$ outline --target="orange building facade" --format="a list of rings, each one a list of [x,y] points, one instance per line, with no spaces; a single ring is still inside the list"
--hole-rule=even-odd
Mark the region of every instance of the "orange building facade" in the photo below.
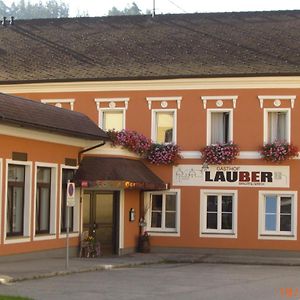
[[[139,235],[145,231],[149,232],[152,249],[171,249],[180,251],[205,249],[268,250],[299,251],[298,230],[300,225],[298,199],[299,183],[299,158],[278,162],[268,162],[261,158],[260,150],[264,144],[282,140],[300,146],[300,137],[297,126],[300,115],[297,101],[299,97],[298,77],[279,77],[275,78],[253,77],[245,78],[156,80],[152,81],[58,83],[2,86],[4,92],[32,99],[43,103],[81,112],[88,116],[104,130],[115,128],[136,131],[155,141],[164,143],[175,142],[181,147],[181,159],[174,165],[154,165],[144,162],[168,187],[164,190],[146,189],[138,190],[102,179],[89,186],[84,180],[78,188],[78,207],[74,211],[73,220],[72,246],[78,245],[81,232],[93,230],[108,252],[119,254],[137,251]],[[56,210],[56,224],[51,239],[35,238],[33,215],[29,223],[30,240],[26,241],[26,252],[49,249],[62,248],[65,242],[60,226],[61,212],[58,200]],[[224,164],[208,164],[203,161],[203,148],[207,145],[232,142],[238,145],[240,151],[236,161]],[[74,157],[79,148],[60,145],[50,157],[47,143],[42,143],[35,149],[45,149],[32,153],[33,168],[32,175],[34,179],[34,161],[57,164],[58,182],[65,157]],[[139,159],[136,155],[119,147],[115,148],[108,142],[103,146],[84,153],[83,157]],[[3,254],[23,252],[5,237],[5,200],[2,207],[2,242]],[[11,148],[8,142],[3,154],[3,167],[2,174],[6,174],[5,160]],[[19,139],[20,149],[32,146]],[[3,189],[1,198],[5,199],[7,191]]]

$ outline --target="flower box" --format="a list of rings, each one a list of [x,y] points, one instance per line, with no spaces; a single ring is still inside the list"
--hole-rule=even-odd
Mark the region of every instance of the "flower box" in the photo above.
[[[298,148],[295,146],[289,143],[285,142],[275,141],[275,142],[266,144],[261,148],[260,153],[263,159],[267,161],[275,162],[279,162],[294,158],[294,157],[298,157]]]
[[[218,144],[206,146],[204,149],[202,149],[204,163],[211,164],[223,164],[230,163],[236,158],[239,153],[239,149],[237,145],[232,143],[227,143],[229,144]]]
[[[152,164],[161,165],[166,165],[173,164],[180,158],[179,154],[180,150],[178,145],[172,143],[160,144],[154,143],[149,139],[142,134],[135,131],[126,130],[118,131],[111,130],[107,132],[107,133],[111,140],[114,147],[118,145],[134,153],[147,160]]]

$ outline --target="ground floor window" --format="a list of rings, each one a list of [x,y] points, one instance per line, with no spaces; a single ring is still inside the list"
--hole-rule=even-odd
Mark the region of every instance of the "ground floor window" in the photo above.
[[[35,239],[44,239],[53,238],[56,231],[56,227],[57,187],[57,164],[38,162],[40,163],[36,163],[36,170],[35,199],[34,216],[35,214]],[[54,235],[50,238],[49,235]]]
[[[24,198],[25,166],[8,164],[8,175],[7,198],[7,223],[6,230],[7,236],[23,236],[23,231],[24,221],[23,223],[24,215]]]
[[[36,198],[36,233],[49,233],[50,229],[50,210],[51,188],[51,168],[45,167],[37,167],[37,175]]]
[[[5,229],[5,244],[8,238],[9,242],[15,241],[16,242],[21,242],[25,240],[19,237],[28,238],[30,234],[30,214],[31,192],[32,163],[27,161],[21,161],[6,159],[6,195],[5,212],[6,216],[4,225]]]
[[[201,202],[200,209],[201,223],[200,221],[201,226],[200,230],[201,234],[211,234],[214,236],[221,234],[231,236],[236,235],[237,231],[237,192],[233,191],[201,190]]]
[[[268,237],[272,238],[272,236],[294,237],[296,230],[297,205],[296,198],[296,192],[267,192],[260,191],[259,196],[259,216],[260,224],[259,228],[261,237]]]
[[[153,232],[178,232],[179,226],[179,191],[174,191],[155,192],[145,193],[145,214],[147,226],[147,230]]]

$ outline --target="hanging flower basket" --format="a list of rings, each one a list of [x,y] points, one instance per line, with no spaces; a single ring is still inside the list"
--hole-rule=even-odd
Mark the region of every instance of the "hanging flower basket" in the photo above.
[[[260,153],[263,159],[267,161],[275,162],[279,162],[298,157],[299,153],[298,152],[298,148],[295,146],[286,142],[275,141],[274,143],[269,143],[265,145],[261,148]]]
[[[239,149],[237,145],[231,142],[232,143],[224,144],[219,144],[206,146],[202,151],[203,155],[203,159],[205,163],[210,164],[222,164],[231,163],[237,157],[239,153]]]
[[[162,165],[175,164],[176,160],[180,158],[180,150],[178,145],[172,143],[168,144],[160,144],[154,143],[149,139],[142,134],[135,131],[124,130],[120,131],[111,130],[107,132],[107,133],[111,140],[114,147],[118,145],[128,150],[135,153],[141,157],[147,159],[150,163],[158,165]]]

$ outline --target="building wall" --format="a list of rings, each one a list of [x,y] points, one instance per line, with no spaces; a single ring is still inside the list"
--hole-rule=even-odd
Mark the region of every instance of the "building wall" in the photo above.
[[[1,196],[2,200],[0,210],[1,223],[0,240],[0,255],[6,255],[19,254],[21,253],[53,249],[65,247],[65,234],[61,233],[60,226],[61,206],[60,208],[61,186],[61,168],[73,168],[69,166],[65,166],[65,158],[77,159],[78,151],[82,148],[57,144],[4,135],[0,135],[1,145],[0,153],[1,161],[1,183],[2,181]],[[22,236],[6,236],[5,226],[7,226],[6,221],[7,189],[7,163],[21,165],[25,164],[29,171],[25,175],[25,181],[30,190],[28,194],[28,208],[24,208],[24,215],[26,224],[28,224],[28,232]],[[54,177],[51,180],[51,186],[55,191],[51,205],[51,209],[56,208],[50,217],[53,229],[51,234],[41,235],[36,235],[34,229],[35,223],[34,212],[36,189],[35,183],[36,181],[36,166],[50,166]],[[77,193],[76,205],[74,217],[76,220],[76,232],[70,234],[70,246],[78,245],[79,227],[79,194]],[[27,153],[27,161],[17,161],[12,159],[12,152],[18,152]]]
[[[136,249],[137,245],[137,241],[139,233],[139,225],[138,227],[139,219],[140,194],[139,191],[133,191],[127,190],[126,192],[125,190],[124,213],[124,249],[127,249],[133,251]],[[135,219],[133,222],[129,221],[129,212],[132,207],[135,211]]]
[[[207,109],[217,109],[216,101],[208,101],[205,109],[201,96],[237,96],[236,108],[231,100],[225,101],[221,109],[233,109],[233,141],[238,144],[242,153],[250,152],[248,159],[238,159],[232,165],[264,166],[267,171],[270,166],[290,166],[290,186],[285,188],[247,187],[234,187],[218,186],[214,187],[204,186],[174,186],[172,176],[173,166],[149,166],[160,178],[169,183],[171,188],[180,190],[179,225],[180,229],[177,235],[172,235],[161,233],[154,233],[151,237],[151,244],[155,246],[178,247],[228,248],[245,249],[274,249],[299,250],[298,235],[291,239],[272,237],[268,240],[260,239],[258,235],[259,201],[259,191],[272,191],[299,192],[299,160],[293,160],[281,163],[267,163],[257,158],[258,152],[264,141],[264,108],[279,108],[273,103],[278,97],[281,101],[280,108],[290,108],[291,120],[291,142],[296,145],[300,145],[300,139],[298,121],[300,117],[299,103],[300,89],[292,88],[251,88],[188,89],[160,90],[124,91],[88,92],[40,93],[19,93],[18,95],[39,101],[43,99],[75,99],[74,110],[82,112],[89,116],[94,122],[98,123],[98,114],[95,99],[100,98],[129,98],[128,107],[126,111],[126,129],[136,130],[151,138],[151,111],[148,107],[147,97],[183,97],[179,109],[177,101],[168,101],[168,109],[177,109],[177,142],[183,151],[188,151],[192,159],[183,158],[177,163],[185,164],[201,165],[200,150],[206,145],[207,133]],[[237,221],[237,234],[235,238],[213,237],[206,237],[200,236],[200,224],[201,220],[200,205],[200,195],[202,190],[235,190],[238,196]],[[124,241],[125,247],[133,247],[138,228],[137,223],[129,224],[125,222]],[[125,197],[125,221],[128,209],[132,206],[137,207],[129,191]],[[258,95],[273,95],[274,99],[264,100],[262,109]],[[160,101],[153,101],[151,109],[162,109]],[[299,232],[300,220],[300,204],[296,211],[298,216],[296,226]],[[278,96],[296,96],[296,100],[293,106],[290,100]],[[117,107],[123,107],[124,103],[116,103]],[[294,200],[298,203],[297,195]],[[103,105],[108,108],[108,103]]]

